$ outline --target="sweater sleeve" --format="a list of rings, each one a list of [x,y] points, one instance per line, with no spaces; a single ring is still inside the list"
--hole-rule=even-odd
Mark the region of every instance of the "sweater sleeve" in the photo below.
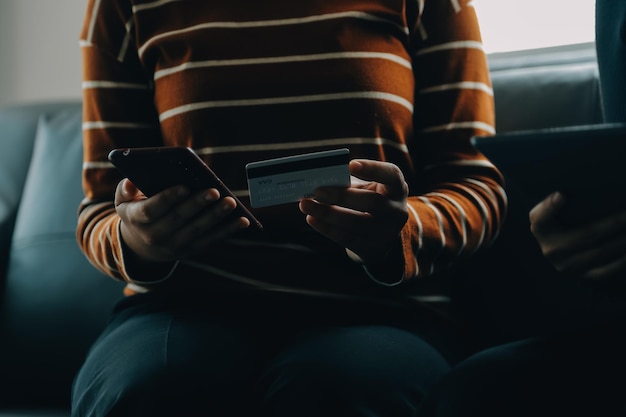
[[[467,0],[417,0],[409,3],[419,5],[409,25],[411,58],[415,79],[413,140],[406,144],[421,178],[413,183],[409,203],[409,219],[402,231],[403,280],[430,275],[447,268],[493,241],[501,225],[506,206],[506,197],[502,188],[503,181],[499,171],[471,146],[470,137],[494,133],[494,104],[487,64],[473,7]],[[89,1],[81,38],[83,62],[84,142],[83,182],[85,197],[79,208],[77,239],[82,250],[95,266],[114,278],[135,283],[124,266],[123,247],[119,232],[120,220],[114,209],[114,193],[121,176],[107,160],[109,150],[118,147],[163,145],[163,140],[156,103],[163,105],[154,94],[154,75],[147,70],[139,56],[139,30],[134,25],[132,2],[125,0]],[[158,11],[158,2],[154,2],[154,12]]]
[[[132,10],[125,10],[122,2],[90,0],[88,5],[80,40],[83,63],[83,141],[84,147],[83,170],[83,186],[85,197],[79,206],[77,236],[79,246],[91,263],[109,276],[132,283],[131,279],[124,269],[122,243],[119,231],[120,220],[114,208],[115,189],[122,177],[108,161],[107,156],[110,150],[119,146],[157,146],[160,142],[158,121],[153,102],[153,89],[139,62],[133,40]]]
[[[416,82],[414,123],[415,133],[419,138],[411,152],[425,167],[422,190],[411,190],[409,200],[409,219],[401,233],[405,267],[403,281],[418,276],[429,276],[446,269],[490,244],[497,236],[504,218],[507,202],[501,173],[471,145],[470,138],[475,135],[489,135],[495,132],[494,100],[486,56],[483,49],[476,13],[470,1],[460,0],[441,1],[437,0],[419,0],[418,19],[413,29],[412,54]]]

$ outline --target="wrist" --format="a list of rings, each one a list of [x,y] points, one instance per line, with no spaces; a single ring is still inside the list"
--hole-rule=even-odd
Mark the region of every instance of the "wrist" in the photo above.
[[[374,261],[369,262],[365,262],[362,258],[352,251],[346,248],[345,250],[350,259],[360,264],[370,279],[378,284],[386,286],[396,286],[401,284],[404,280],[405,262],[403,252],[402,243],[399,238],[385,253],[382,257]]]
[[[119,254],[120,261],[118,263],[123,277],[128,282],[140,285],[153,285],[165,281],[172,275],[178,264],[178,260],[166,261],[157,261],[149,260],[139,254],[128,245],[122,234],[123,222],[120,221],[118,236]]]

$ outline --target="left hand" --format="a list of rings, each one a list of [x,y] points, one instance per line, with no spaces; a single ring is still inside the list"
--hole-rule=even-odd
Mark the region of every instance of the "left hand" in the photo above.
[[[550,261],[557,270],[594,282],[609,281],[616,279],[626,280],[626,211],[617,212],[591,222],[582,224],[563,224],[559,218],[567,202],[562,194],[555,192],[539,203],[530,211],[529,216],[531,227],[531,231],[537,240],[545,257]]]
[[[314,197],[301,200],[299,208],[306,216],[307,223],[315,230],[341,245],[358,256],[366,264],[375,264],[384,260],[390,249],[399,244],[400,233],[408,218],[408,186],[400,169],[392,163],[359,159],[350,161],[350,172],[353,178],[351,186],[347,188],[333,187],[321,187],[316,190]]]

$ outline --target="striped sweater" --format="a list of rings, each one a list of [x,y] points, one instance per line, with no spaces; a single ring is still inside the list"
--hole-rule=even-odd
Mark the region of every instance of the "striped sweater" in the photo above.
[[[83,181],[85,197],[79,208],[77,240],[92,264],[112,277],[127,282],[127,295],[160,287],[209,291],[213,288],[240,288],[328,296],[381,298],[439,294],[436,276],[491,243],[497,235],[507,208],[501,173],[470,145],[470,136],[494,133],[494,107],[492,90],[475,11],[468,0],[322,0],[253,2],[236,0],[90,0],[81,34],[84,82],[84,154]],[[151,282],[136,282],[125,268],[123,249],[113,199],[120,174],[106,160],[112,147],[179,145],[191,147],[206,161],[245,204],[249,204],[245,168],[247,162],[307,152],[348,147],[352,158],[366,158],[393,162],[401,168],[410,187],[409,218],[401,233],[404,267],[402,276],[385,279],[398,285],[382,285],[346,255],[345,250],[309,228],[295,203],[253,210],[266,227],[263,233],[244,232],[212,247],[204,254],[180,261],[168,277]]]

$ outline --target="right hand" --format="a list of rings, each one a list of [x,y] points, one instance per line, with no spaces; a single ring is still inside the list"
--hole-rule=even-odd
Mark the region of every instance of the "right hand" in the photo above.
[[[539,203],[530,211],[529,216],[531,227],[531,231],[537,240],[544,255],[552,264],[559,271],[574,275],[591,282],[609,282],[617,279],[626,282],[626,211],[618,212],[584,224],[563,224],[560,220],[560,216],[567,203],[565,198],[561,193],[555,192]]]
[[[408,197],[409,189],[402,172],[397,166],[388,162],[360,159],[350,161],[351,186],[346,188],[340,187],[322,187],[315,191],[314,198],[306,198],[301,201],[299,207],[306,216],[307,223],[317,231],[344,247],[350,257],[371,266],[385,262],[391,250],[401,248],[400,234],[408,218]],[[398,257],[403,263],[403,257]]]
[[[148,198],[127,179],[123,179],[117,186],[115,197],[116,210],[121,219],[121,235],[124,242],[139,260],[146,262],[169,262],[179,260],[190,256],[250,225],[249,219],[241,217],[226,221],[223,220],[236,208],[236,201],[230,197],[220,198],[219,190],[212,188],[190,196],[188,189],[183,186],[172,187]]]

